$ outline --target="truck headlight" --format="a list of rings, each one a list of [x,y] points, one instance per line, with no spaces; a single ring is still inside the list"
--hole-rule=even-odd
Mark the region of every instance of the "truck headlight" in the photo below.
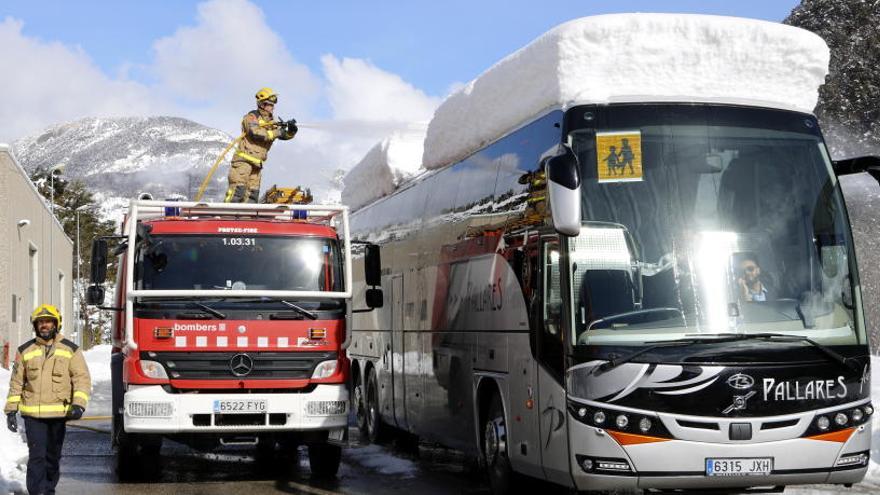
[[[322,379],[327,378],[331,376],[336,372],[338,364],[336,360],[327,360],[329,361],[324,361],[318,364],[313,372],[312,379]]]
[[[155,361],[145,360],[141,360],[140,365],[141,371],[146,377],[154,379],[168,379],[168,376],[163,366],[159,363]]]

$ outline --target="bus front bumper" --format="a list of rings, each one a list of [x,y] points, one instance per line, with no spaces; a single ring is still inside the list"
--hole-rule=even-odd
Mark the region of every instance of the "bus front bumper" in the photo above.
[[[345,385],[318,385],[310,393],[264,393],[230,394],[202,393],[176,394],[168,393],[160,386],[130,387],[124,397],[124,427],[126,432],[166,434],[183,433],[221,433],[338,430],[347,428],[348,414],[350,405],[348,391]]]
[[[712,443],[678,440],[622,445],[603,430],[578,424],[572,434],[572,475],[578,490],[641,489],[694,489],[764,487],[809,484],[858,484],[867,472],[871,430],[867,425],[854,432],[846,442],[822,441],[804,438],[757,443]],[[732,476],[707,476],[707,459],[732,459],[772,459],[772,469],[769,474]],[[858,462],[842,463],[857,458]]]

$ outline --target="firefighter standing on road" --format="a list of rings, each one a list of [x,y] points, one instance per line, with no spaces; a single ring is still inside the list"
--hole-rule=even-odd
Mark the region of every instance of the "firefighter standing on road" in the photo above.
[[[16,413],[20,412],[24,419],[29,453],[27,469],[27,488],[30,495],[45,494],[54,494],[60,476],[59,465],[66,428],[65,420],[69,419],[76,420],[81,418],[88,402],[91,389],[90,375],[82,352],[79,347],[60,334],[62,316],[56,307],[43,304],[32,313],[31,318],[36,337],[18,348],[13,368],[5,410],[9,431],[18,432]]]
[[[286,140],[292,139],[298,130],[295,121],[279,122],[273,120],[274,107],[277,102],[277,94],[270,88],[262,88],[256,93],[257,109],[246,114],[242,120],[242,137],[232,160],[228,179],[229,185],[224,202],[241,203],[247,202],[254,203],[258,202],[262,169],[268,153],[275,139]]]

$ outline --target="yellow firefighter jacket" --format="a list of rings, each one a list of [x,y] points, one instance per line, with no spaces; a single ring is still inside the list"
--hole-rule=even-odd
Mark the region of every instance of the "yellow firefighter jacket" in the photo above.
[[[244,135],[238,146],[238,150],[233,157],[232,162],[245,162],[257,167],[262,166],[275,139],[288,140],[294,138],[295,132],[283,131],[273,125],[273,115],[261,110],[254,110],[245,115],[242,120],[242,131]]]
[[[38,337],[22,345],[18,349],[13,367],[8,397],[4,410],[7,413],[18,411],[24,416],[40,418],[53,418],[64,417],[70,410],[72,405],[79,405],[85,409],[90,397],[91,389],[91,378],[82,352],[79,347],[59,334],[51,341],[44,341]]]

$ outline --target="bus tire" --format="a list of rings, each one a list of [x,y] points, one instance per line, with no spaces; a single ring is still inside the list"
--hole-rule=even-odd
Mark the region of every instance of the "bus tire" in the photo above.
[[[365,386],[363,374],[359,373],[354,377],[352,391],[353,398],[352,405],[354,409],[356,424],[360,433],[360,438],[364,439],[368,438],[367,421],[367,409],[365,399]]]
[[[308,445],[308,453],[311,471],[313,476],[317,478],[332,478],[336,476],[341,462],[341,454],[342,450],[341,446],[335,445],[328,443],[316,443]]]
[[[508,455],[506,427],[504,412],[500,396],[496,393],[492,397],[487,411],[484,417],[484,423],[481,430],[482,434],[482,447],[483,461],[489,480],[492,495],[505,495],[511,492],[512,487],[516,486],[517,477],[511,467]]]
[[[384,440],[386,427],[382,422],[379,395],[379,390],[375,370],[370,368],[367,374],[365,395],[366,413],[366,428],[367,432],[366,439],[373,444],[377,444]]]

